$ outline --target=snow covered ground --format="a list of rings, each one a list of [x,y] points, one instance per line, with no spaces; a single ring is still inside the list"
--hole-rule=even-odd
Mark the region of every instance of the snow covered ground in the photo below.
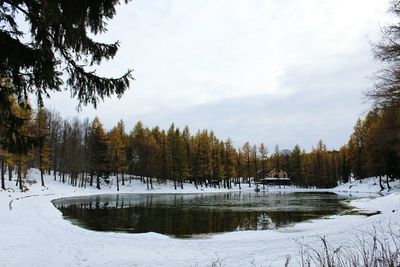
[[[386,228],[390,223],[399,225],[400,221],[400,183],[390,183],[393,187],[390,193],[374,198],[365,198],[353,200],[350,204],[362,210],[380,211],[380,214],[368,217],[358,215],[332,216],[328,218],[300,223],[290,227],[275,230],[234,232],[207,236],[195,239],[177,239],[155,233],[133,234],[97,232],[78,227],[63,219],[61,212],[56,209],[50,201],[55,198],[74,196],[116,192],[115,186],[105,187],[100,191],[94,188],[76,188],[53,181],[51,176],[46,176],[46,188],[41,188],[38,170],[31,170],[28,175],[31,180],[38,180],[38,183],[31,185],[26,193],[19,192],[14,185],[7,181],[8,191],[0,191],[0,266],[155,266],[211,266],[214,262],[214,266],[284,266],[287,256],[291,256],[290,266],[298,266],[299,242],[319,246],[319,236],[325,236],[331,242],[337,244],[350,240],[361,233],[370,231],[374,226]],[[200,190],[195,189],[193,185],[185,185],[184,190],[179,189],[175,191],[172,184],[162,185],[155,184],[155,190],[148,191],[145,184],[136,180],[122,187],[120,192],[145,193],[165,193],[222,192],[228,190],[211,188]],[[358,181],[342,185],[330,190],[325,190],[344,194],[375,193],[379,192],[379,187],[372,178],[359,183]],[[290,188],[270,188],[269,191],[309,191],[309,190]],[[243,184],[242,190],[254,190]]]

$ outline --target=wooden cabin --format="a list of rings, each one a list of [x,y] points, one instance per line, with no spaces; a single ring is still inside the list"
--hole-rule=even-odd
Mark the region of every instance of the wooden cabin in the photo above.
[[[266,174],[266,178],[287,178],[288,176],[287,172],[283,171],[284,170],[279,170],[273,169],[273,170],[269,172]]]
[[[260,184],[267,185],[284,186],[291,185],[290,178],[286,177],[281,178],[267,177],[265,178],[260,179]]]
[[[273,185],[284,186],[289,185],[291,184],[290,180],[286,171],[273,169],[272,171],[268,172],[265,176],[265,178],[261,178],[259,181],[260,184],[267,185]]]

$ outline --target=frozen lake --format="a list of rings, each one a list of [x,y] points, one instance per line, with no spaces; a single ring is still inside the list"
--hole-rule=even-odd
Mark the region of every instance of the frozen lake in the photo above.
[[[300,222],[325,216],[337,214],[347,211],[351,208],[346,204],[350,199],[344,196],[340,196],[333,193],[297,193],[233,192],[231,193],[203,194],[110,194],[57,199],[52,202],[62,213],[65,219],[69,220],[74,224],[91,230],[136,233],[155,232],[177,237],[189,237],[195,235],[250,230],[264,230],[280,228]]]

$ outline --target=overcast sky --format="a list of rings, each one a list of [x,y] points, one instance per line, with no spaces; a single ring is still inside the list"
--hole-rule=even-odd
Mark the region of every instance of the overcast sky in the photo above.
[[[346,143],[357,118],[364,115],[368,109],[363,93],[374,85],[372,78],[379,65],[373,58],[371,43],[378,41],[380,28],[388,21],[387,7],[390,1],[382,0],[212,0],[135,0],[126,5],[118,6],[116,18],[109,22],[109,31],[97,39],[105,42],[120,41],[121,45],[116,58],[98,67],[98,75],[121,76],[128,68],[133,69],[135,80],[130,88],[121,99],[109,99],[98,105],[97,111],[90,107],[85,108],[78,114],[75,109],[77,101],[69,98],[69,93],[53,94],[51,100],[46,100],[46,106],[56,109],[67,119],[77,115],[91,118],[98,115],[109,130],[118,120],[123,119],[129,132],[139,119],[147,126],[152,127],[156,125],[166,129],[173,122],[180,127],[189,126],[192,132],[205,128],[214,131],[219,138],[231,137],[237,147],[246,141],[257,144],[264,142],[272,151],[276,143],[282,148],[292,148],[296,143],[308,150],[321,138],[329,148],[337,148]]]

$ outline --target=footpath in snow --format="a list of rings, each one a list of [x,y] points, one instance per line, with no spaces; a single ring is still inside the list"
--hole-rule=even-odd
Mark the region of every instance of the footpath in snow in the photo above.
[[[151,266],[211,266],[214,262],[214,266],[284,266],[287,257],[291,256],[290,266],[298,266],[299,242],[319,246],[319,237],[324,236],[333,244],[340,244],[376,227],[387,228],[389,224],[400,225],[400,184],[391,182],[392,189],[390,193],[386,192],[375,198],[363,198],[354,200],[349,204],[364,211],[380,211],[377,215],[367,217],[359,215],[331,216],[329,218],[299,223],[292,226],[275,230],[234,232],[207,236],[200,239],[178,239],[155,233],[133,234],[91,231],[73,225],[62,217],[62,213],[52,205],[51,200],[63,197],[110,193],[116,193],[116,186],[103,186],[102,190],[98,190],[93,187],[77,188],[54,181],[51,176],[46,176],[46,189],[40,186],[39,174],[37,170],[31,170],[28,175],[29,180],[38,181],[29,186],[29,191],[22,193],[16,188],[14,182],[7,182],[8,190],[0,192],[0,207],[1,211],[0,222],[0,266]],[[198,190],[192,185],[185,185],[183,189],[174,190],[173,184],[154,185],[154,190],[148,191],[145,185],[136,179],[122,187],[120,193],[191,193],[226,192],[226,189],[204,188]],[[379,193],[379,187],[373,178],[365,180],[361,183],[357,181],[339,186],[333,189],[320,191],[328,191],[342,194]],[[269,188],[268,191],[311,191],[289,187],[290,188]],[[243,184],[242,190],[254,190]]]

